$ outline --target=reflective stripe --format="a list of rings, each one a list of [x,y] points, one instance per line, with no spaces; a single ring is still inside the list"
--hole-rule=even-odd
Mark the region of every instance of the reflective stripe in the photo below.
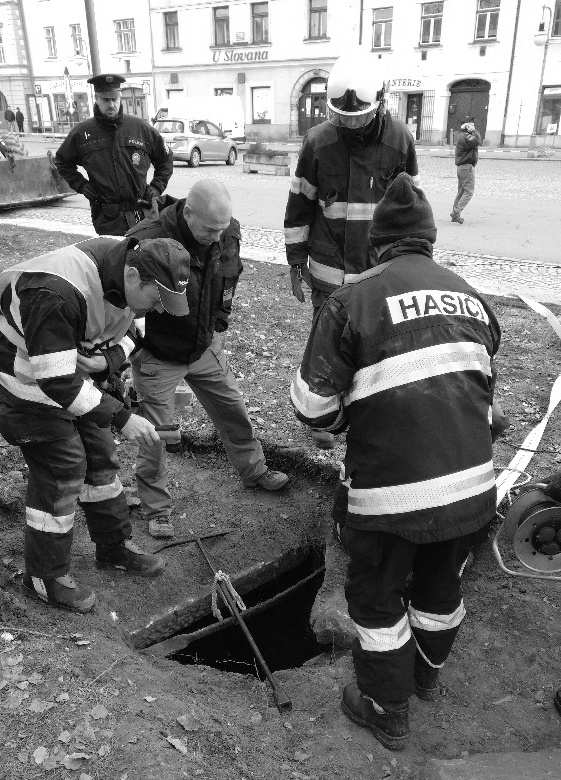
[[[40,578],[31,576],[34,589],[38,596],[44,601],[48,601],[48,596],[45,585],[44,581]]]
[[[372,203],[336,202],[326,205],[325,200],[320,200],[319,203],[322,209],[325,219],[345,219],[348,221],[371,221],[373,216],[374,209],[376,204]]]
[[[322,417],[331,413],[335,413],[339,412],[340,406],[340,399],[338,395],[327,397],[323,397],[311,391],[307,383],[303,379],[299,368],[294,379],[291,384],[290,393],[292,402],[297,410],[305,417],[309,419],[314,419]]]
[[[319,281],[321,281],[339,287],[344,283],[344,273],[342,269],[335,268],[331,267],[310,258],[309,265],[310,274]]]
[[[55,533],[64,534],[69,532],[73,528],[75,512],[68,515],[55,516],[48,512],[26,506],[25,512],[26,516],[26,524],[35,530],[47,533]]]
[[[0,372],[0,384],[8,390],[13,395],[20,399],[31,401],[54,407],[61,408],[61,405],[51,399],[35,384],[27,384],[8,374]]]
[[[97,502],[115,498],[121,494],[123,490],[122,485],[118,476],[110,483],[105,485],[98,485],[84,484],[80,492],[79,500],[83,503]]]
[[[72,374],[74,374],[76,369],[77,349],[72,349],[30,357],[29,361],[35,378],[38,379],[44,379]]]
[[[493,409],[492,405],[490,405],[488,411],[488,421],[490,427],[492,425]]]
[[[348,495],[348,511],[353,514],[362,515],[375,515],[396,514],[449,505],[455,502],[476,496],[495,488],[495,478],[492,460],[474,467],[432,479],[393,486],[362,489],[350,487]]]
[[[300,226],[289,228],[284,228],[285,244],[289,245],[299,243],[305,242],[308,240],[310,228],[308,224],[304,226]]]
[[[491,367],[490,358],[483,344],[468,341],[443,344],[410,351],[383,360],[378,363],[361,369],[355,373],[351,387],[345,398],[345,403],[349,404],[360,399],[394,388],[446,374],[467,371],[477,371],[491,377]]]
[[[408,612],[411,627],[427,631],[434,632],[447,630],[458,627],[466,615],[464,604],[462,599],[460,603],[454,612],[450,614],[442,614],[430,613],[415,609],[414,607],[410,606]]]
[[[13,344],[21,349],[26,350],[26,345],[23,336],[14,329],[8,322],[4,315],[0,313],[0,332]]]
[[[411,637],[411,631],[407,615],[404,615],[394,626],[379,628],[365,628],[355,623],[356,628],[360,644],[362,649],[369,652],[385,652],[398,649],[407,643]]]
[[[305,196],[310,200],[316,200],[318,187],[313,185],[304,177],[295,177],[291,180],[290,192],[294,194],[301,194]]]
[[[81,388],[74,400],[68,407],[68,411],[72,414],[78,416],[84,415],[100,404],[102,393],[90,381],[84,380]]]
[[[125,336],[119,343],[125,354],[125,358],[127,359],[133,351],[136,346],[134,342],[129,336]]]

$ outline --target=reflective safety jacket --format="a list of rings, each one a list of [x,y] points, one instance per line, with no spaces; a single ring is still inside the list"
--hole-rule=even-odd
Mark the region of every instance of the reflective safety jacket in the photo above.
[[[304,140],[289,194],[284,223],[287,260],[290,265],[309,263],[313,286],[328,294],[369,267],[368,250],[368,232],[375,204],[381,199],[388,185],[397,174],[404,171],[415,177],[418,173],[414,139],[403,123],[394,119],[388,113],[384,117],[382,135],[378,141],[374,127],[361,138],[357,131],[346,131],[326,121],[310,129]]]
[[[417,543],[441,541],[466,535],[483,527],[494,516],[496,495],[490,427],[492,396],[492,359],[501,341],[499,324],[485,301],[462,278],[434,263],[426,241],[396,248],[392,258],[371,269],[330,296],[315,319],[301,365],[291,386],[291,398],[299,420],[315,428],[336,432],[348,428],[343,480],[348,490],[347,522],[350,528],[391,532]]]
[[[128,332],[134,315],[126,304],[123,287],[123,277],[127,242],[109,238],[97,238],[50,252],[24,262],[0,272],[0,387],[18,399],[68,411],[74,417],[87,416],[103,428],[113,423],[121,429],[131,415],[120,402],[96,387],[89,376],[84,376],[77,368],[77,354],[101,345],[113,351],[112,361],[124,362],[136,345]]]
[[[187,299],[190,312],[186,317],[174,317],[166,313],[149,312],[145,318],[145,333],[141,344],[158,359],[175,363],[189,364],[197,360],[210,345],[215,331],[222,332],[227,329],[237,283],[243,268],[240,258],[240,245],[241,235],[239,222],[233,218],[218,242],[205,246],[198,244],[191,232],[183,216],[185,199],[175,201],[167,195],[165,201],[170,204],[161,211],[158,219],[145,219],[126,234],[139,240],[150,238],[172,238],[180,242],[190,254],[190,272]]]

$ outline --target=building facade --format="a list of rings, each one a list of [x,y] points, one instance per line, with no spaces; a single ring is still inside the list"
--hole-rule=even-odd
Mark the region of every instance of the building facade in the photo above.
[[[407,0],[125,0],[0,0],[0,103],[25,104],[30,127],[35,130],[63,130],[92,113],[94,99],[86,79],[93,72],[119,72],[127,78],[123,94],[124,110],[149,119],[171,99],[236,95],[244,109],[247,138],[267,140],[297,138],[326,117],[326,85],[329,72],[337,56],[360,45],[372,52],[372,78],[377,84],[388,83],[387,104],[391,113],[406,122],[418,143],[451,143],[461,123],[472,116],[488,144],[559,144],[561,139],[561,0],[440,0],[432,3]]]

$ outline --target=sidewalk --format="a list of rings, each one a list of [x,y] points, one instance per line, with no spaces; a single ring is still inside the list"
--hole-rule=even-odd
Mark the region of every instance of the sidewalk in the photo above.
[[[520,292],[543,303],[561,304],[561,264],[531,262],[517,258],[478,253],[435,248],[435,259],[463,277],[476,289],[485,294],[516,298]],[[5,224],[15,225],[23,229],[36,229],[90,237],[96,237],[87,211],[58,205],[0,213],[0,225]],[[279,229],[269,229],[242,225],[242,259],[252,262],[267,262],[284,266],[286,262],[283,231]]]

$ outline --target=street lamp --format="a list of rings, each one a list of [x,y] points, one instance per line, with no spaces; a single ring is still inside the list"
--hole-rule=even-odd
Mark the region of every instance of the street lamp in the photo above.
[[[537,136],[538,132],[538,125],[542,99],[543,81],[551,30],[553,16],[553,12],[551,7],[544,4],[542,7],[542,16],[537,33],[534,37],[535,44],[544,46],[541,69],[534,126],[534,131]],[[547,24],[545,22],[547,13]]]

